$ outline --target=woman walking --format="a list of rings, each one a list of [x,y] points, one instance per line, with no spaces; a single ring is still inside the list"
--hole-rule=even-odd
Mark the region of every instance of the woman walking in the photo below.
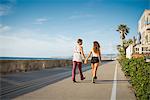
[[[77,43],[74,49],[73,58],[73,62],[72,75],[72,81],[75,82],[76,82],[75,76],[76,74],[76,67],[78,66],[79,71],[81,80],[84,80],[85,78],[82,73],[82,56],[83,56],[85,60],[85,55],[83,51],[82,43],[82,39],[78,39],[77,42]]]
[[[101,57],[100,45],[98,45],[100,44],[96,41],[93,42],[93,47],[90,52],[88,56],[85,60],[85,63],[87,63],[88,58],[92,55],[91,61],[92,75],[92,83],[95,83],[95,79],[97,79],[96,73],[97,73],[98,66],[100,65]]]

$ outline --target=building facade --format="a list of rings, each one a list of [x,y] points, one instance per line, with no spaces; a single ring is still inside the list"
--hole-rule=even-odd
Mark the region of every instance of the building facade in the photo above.
[[[150,10],[145,10],[140,19],[138,23],[138,32],[140,35],[140,43],[135,46],[134,49],[135,53],[143,54],[147,54],[148,53],[149,55],[150,51]]]

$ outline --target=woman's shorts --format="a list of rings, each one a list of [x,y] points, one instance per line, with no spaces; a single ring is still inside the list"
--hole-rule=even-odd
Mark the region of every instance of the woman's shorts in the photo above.
[[[92,64],[97,63],[99,63],[99,61],[98,57],[92,57],[91,62]]]

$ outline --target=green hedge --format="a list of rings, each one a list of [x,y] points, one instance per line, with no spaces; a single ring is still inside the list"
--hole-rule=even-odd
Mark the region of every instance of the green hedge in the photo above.
[[[150,62],[144,62],[146,61],[142,58],[134,58],[130,59],[124,58],[125,59],[120,59],[119,61],[122,67],[123,72],[124,70],[125,75],[130,77],[131,81],[131,83],[134,89],[135,89],[135,93],[137,97],[138,100],[150,100]]]

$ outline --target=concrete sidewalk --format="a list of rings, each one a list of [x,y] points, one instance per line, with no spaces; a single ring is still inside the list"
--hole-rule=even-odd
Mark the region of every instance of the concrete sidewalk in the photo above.
[[[80,81],[79,76],[78,74],[76,77],[76,81],[77,79],[78,83],[73,83],[71,79],[71,77],[58,82],[47,86],[36,91],[26,94],[23,95],[13,99],[18,100],[136,100],[136,99],[133,92],[130,88],[130,85],[124,75],[119,65],[116,61],[114,61],[105,64],[99,67],[97,74],[98,78],[95,84],[91,83],[91,70],[84,72],[84,74],[86,77],[87,78],[83,81]],[[115,69],[117,74],[114,79]],[[116,78],[117,81],[114,81],[115,78]]]

